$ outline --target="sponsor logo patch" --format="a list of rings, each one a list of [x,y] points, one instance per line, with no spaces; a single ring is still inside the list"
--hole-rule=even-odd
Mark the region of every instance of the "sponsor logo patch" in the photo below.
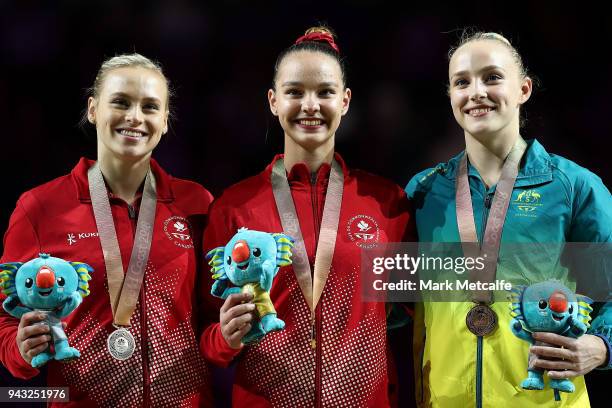
[[[80,233],[67,233],[67,244],[71,246],[75,244],[80,240],[88,238],[92,238],[97,237],[99,236],[98,232],[82,232]]]

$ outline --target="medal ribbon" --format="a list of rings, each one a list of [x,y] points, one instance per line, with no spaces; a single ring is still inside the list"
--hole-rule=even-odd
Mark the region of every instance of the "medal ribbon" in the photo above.
[[[479,254],[485,258],[485,268],[481,271],[472,269],[470,273],[470,281],[493,282],[495,278],[502,232],[513,189],[518,173],[520,161],[527,147],[526,141],[519,137],[506,158],[501,173],[492,202]],[[456,205],[457,223],[462,244],[478,243],[468,177],[467,150],[461,159],[456,180]],[[472,301],[479,303],[485,303],[489,304],[493,302],[491,291],[484,290],[472,292]],[[463,245],[464,256],[474,256],[474,250],[472,245]]]
[[[273,166],[271,177],[271,181],[276,204],[284,232],[295,240],[293,249],[292,264],[298,283],[309,307],[313,318],[316,307],[321,297],[330,270],[334,252],[342,200],[344,179],[343,170],[336,160],[332,160],[331,167],[318,243],[315,256],[314,271],[312,275],[308,258],[296,211],[287,177],[283,159],[278,159]]]
[[[137,224],[135,237],[127,272],[124,277],[124,272],[120,250],[107,191],[98,162],[88,170],[89,187],[94,215],[98,231],[105,264],[114,325],[119,326],[130,326],[130,319],[135,309],[149,255],[153,232],[156,208],[156,188],[155,179],[150,169],[147,171]]]

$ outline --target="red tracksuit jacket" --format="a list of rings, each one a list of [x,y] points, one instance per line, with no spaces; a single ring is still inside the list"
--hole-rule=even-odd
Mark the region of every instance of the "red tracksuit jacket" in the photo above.
[[[267,406],[290,407],[385,407],[389,405],[387,394],[386,317],[384,303],[366,303],[361,301],[360,262],[360,247],[375,242],[399,242],[413,237],[414,229],[409,214],[409,204],[403,190],[388,180],[361,171],[348,169],[338,154],[334,157],[343,167],[345,178],[338,232],[331,270],[315,312],[316,349],[310,348],[311,331],[310,310],[302,294],[291,266],[279,269],[271,290],[271,297],[279,317],[287,324],[283,331],[268,334],[259,344],[245,347],[241,352],[230,348],[222,336],[218,322],[207,327],[200,340],[200,347],[207,360],[224,367],[237,356],[238,362],[233,394],[233,405],[243,407]],[[205,250],[224,245],[240,227],[270,232],[281,232],[282,228],[270,183],[271,168],[278,156],[264,171],[229,188],[213,203],[204,237]],[[289,172],[288,179],[312,269],[324,205],[330,166],[325,163],[313,178],[305,164],[299,162]],[[369,226],[367,240],[360,231]],[[210,290],[211,279],[203,290]]]
[[[24,193],[17,203],[4,239],[5,250],[1,262],[28,261],[43,252],[68,260],[85,262],[93,267],[90,294],[74,312],[66,318],[69,344],[81,351],[81,358],[67,364],[51,360],[48,370],[48,386],[69,386],[70,406],[106,406],[110,407],[153,406],[212,406],[207,367],[199,354],[194,327],[198,311],[191,308],[195,303],[194,289],[197,273],[200,269],[201,234],[212,195],[199,184],[174,178],[166,173],[151,159],[151,168],[156,178],[158,198],[153,240],[138,303],[131,319],[131,331],[136,341],[136,349],[131,358],[122,362],[113,359],[107,350],[107,337],[114,329],[103,258],[88,187],[87,170],[94,162],[82,158],[71,173]],[[0,360],[15,377],[27,379],[36,375],[38,371],[25,362],[19,352],[15,341],[18,322],[0,307]],[[138,205],[131,207],[122,200],[111,195],[110,201],[124,267],[128,265],[133,243]]]

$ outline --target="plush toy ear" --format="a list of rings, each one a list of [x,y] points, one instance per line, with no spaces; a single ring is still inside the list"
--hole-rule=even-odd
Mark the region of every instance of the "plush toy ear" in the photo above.
[[[289,265],[293,264],[291,259],[292,255],[291,249],[294,247],[294,240],[290,237],[282,233],[273,233],[272,236],[275,239],[277,247],[276,265],[280,267]]]
[[[224,270],[223,257],[224,251],[224,247],[218,247],[213,249],[207,253],[206,257],[209,261],[208,263],[211,268],[212,278],[216,280],[217,279],[227,279]]]
[[[586,296],[577,294],[578,310],[578,319],[585,324],[587,328],[590,328],[590,324],[591,318],[590,313],[594,310],[590,305],[594,301]]]
[[[92,279],[90,274],[94,271],[92,267],[85,263],[79,262],[69,262],[72,267],[74,268],[77,273],[78,277],[78,291],[82,297],[86,297],[90,294],[88,282]]]
[[[522,285],[517,285],[512,288],[508,297],[511,316],[519,320],[524,320],[522,313],[522,309],[521,304],[523,294],[526,286]]]
[[[23,264],[19,262],[10,262],[8,263],[0,264],[0,288],[6,296],[16,296],[15,276],[17,271]]]

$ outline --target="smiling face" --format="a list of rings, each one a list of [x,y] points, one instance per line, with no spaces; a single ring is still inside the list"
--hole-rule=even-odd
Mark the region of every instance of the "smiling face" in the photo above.
[[[576,297],[570,290],[561,285],[552,284],[549,282],[544,282],[532,285],[525,289],[523,297],[523,313],[530,329],[534,331],[561,333],[568,327],[570,316],[573,320],[578,318],[578,305]]]
[[[96,97],[90,97],[88,101],[88,120],[96,126],[98,142],[98,155],[110,154],[125,159],[141,159],[149,156],[167,130],[168,112],[168,89],[165,78],[156,71],[143,67],[134,66],[113,69],[106,74]]]
[[[71,294],[77,290],[78,278],[77,273],[71,265],[64,261],[57,260],[53,258],[44,259],[38,258],[23,265],[18,271],[16,277],[16,281],[17,295],[22,303],[32,308],[43,309],[53,309],[62,304]]]
[[[262,264],[266,261],[274,261],[276,257],[276,242],[270,234],[258,231],[251,230],[247,230],[238,233],[229,241],[224,250],[224,267],[227,275],[235,285],[240,286],[250,282],[259,282],[262,274]]]
[[[268,91],[268,96],[271,112],[278,117],[285,134],[286,143],[293,143],[305,150],[311,152],[322,146],[333,144],[334,136],[342,117],[348,111],[351,95],[350,89],[344,87],[342,73],[339,63],[332,57],[321,52],[303,50],[290,53],[284,58],[279,66],[276,77],[275,88]]]
[[[532,82],[530,78],[522,76],[517,63],[508,47],[498,40],[477,40],[466,43],[455,51],[449,63],[449,92],[451,105],[455,119],[465,132],[480,140],[495,136],[501,132],[519,133],[519,116],[520,106],[528,100],[531,94]]]

